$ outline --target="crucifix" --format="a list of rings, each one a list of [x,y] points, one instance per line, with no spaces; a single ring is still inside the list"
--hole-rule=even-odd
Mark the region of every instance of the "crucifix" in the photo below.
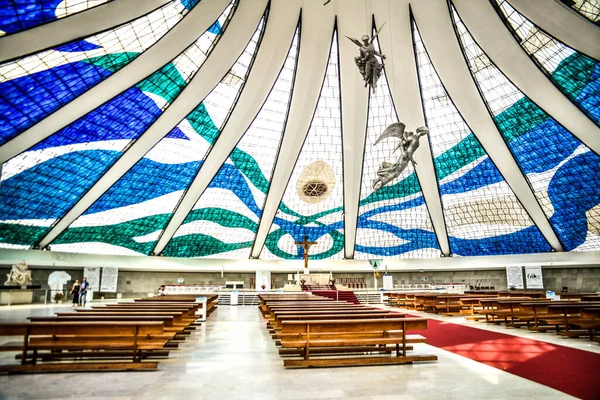
[[[295,245],[300,246],[304,249],[304,268],[307,269],[308,267],[309,250],[312,245],[316,245],[318,243],[316,242],[309,242],[308,240],[308,236],[304,236],[304,241],[302,242],[295,242]]]

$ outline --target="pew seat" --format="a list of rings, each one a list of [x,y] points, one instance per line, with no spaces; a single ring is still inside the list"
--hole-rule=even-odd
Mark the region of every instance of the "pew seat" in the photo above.
[[[422,342],[424,338],[407,334],[407,330],[427,329],[427,320],[419,318],[400,318],[398,319],[371,319],[282,321],[281,338],[282,348],[293,348],[302,350],[303,359],[284,359],[284,368],[305,367],[355,366],[366,365],[401,364],[419,361],[433,361],[438,359],[436,355],[407,355],[408,345],[411,341]],[[332,348],[341,347],[349,349],[355,347],[364,348],[370,346],[381,346],[396,345],[396,355],[375,356],[358,354],[353,356],[340,358],[318,358],[323,352],[316,352],[317,358],[311,358],[311,348]]]
[[[0,350],[22,352],[18,357],[21,361],[21,365],[0,365],[0,372],[9,373],[59,372],[109,371],[134,370],[156,370],[158,363],[154,361],[142,361],[142,351],[163,350],[167,341],[173,338],[174,334],[164,332],[164,322],[146,321],[112,321],[84,322],[48,321],[44,322],[14,323],[0,323],[0,336],[20,336],[24,338],[18,347],[14,342],[0,346]],[[81,357],[70,362],[48,363],[43,361],[50,359],[56,360],[56,357],[40,356],[39,351],[57,352],[64,351],[77,351]],[[124,351],[120,360],[116,361],[89,360],[98,357],[98,351]]]

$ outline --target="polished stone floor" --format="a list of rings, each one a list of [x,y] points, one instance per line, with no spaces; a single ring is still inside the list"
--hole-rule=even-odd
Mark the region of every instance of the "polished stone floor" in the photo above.
[[[276,347],[267,332],[264,321],[255,306],[220,306],[204,325],[189,338],[179,350],[172,352],[174,358],[160,362],[158,372],[144,372],[55,374],[0,376],[0,399],[61,399],[70,398],[145,399],[332,399],[522,399],[562,399],[570,397],[550,388],[428,345],[422,344],[415,346],[415,352],[438,354],[439,362],[409,365],[290,370],[284,369]],[[48,315],[68,309],[67,304],[57,307],[22,307],[0,308],[0,321],[25,320],[28,315]],[[589,345],[584,340],[567,340],[559,343],[585,347]],[[486,327],[471,322],[472,326],[499,329],[506,333],[522,334],[518,331]],[[548,340],[558,340],[552,334],[548,334]],[[0,362],[7,363],[7,356],[2,356]]]

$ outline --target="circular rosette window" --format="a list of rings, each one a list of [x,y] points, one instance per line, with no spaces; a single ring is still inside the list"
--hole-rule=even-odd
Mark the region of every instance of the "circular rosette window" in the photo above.
[[[298,195],[304,202],[314,204],[325,200],[330,196],[335,186],[335,176],[332,167],[324,161],[317,161],[308,165],[302,172],[297,182],[296,187]]]

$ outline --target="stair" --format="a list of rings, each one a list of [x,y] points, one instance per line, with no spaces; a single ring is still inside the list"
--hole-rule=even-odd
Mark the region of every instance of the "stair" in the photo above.
[[[333,285],[334,289],[332,290],[311,290],[313,295],[321,296],[330,298],[334,300],[345,301],[354,304],[362,304],[358,300],[354,292],[350,291],[337,291]]]

